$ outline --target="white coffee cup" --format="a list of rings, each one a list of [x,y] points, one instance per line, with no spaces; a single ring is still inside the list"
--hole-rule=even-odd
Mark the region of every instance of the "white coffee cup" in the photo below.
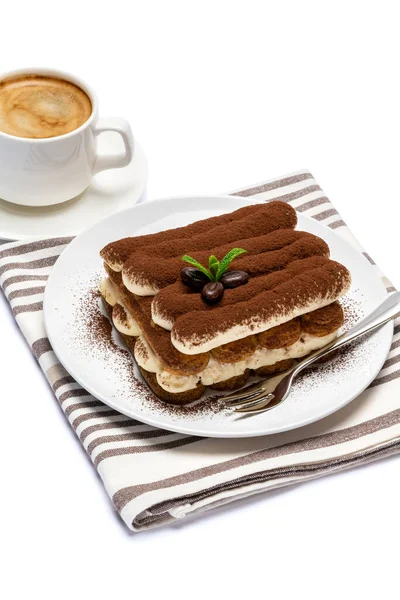
[[[41,75],[54,77],[71,82],[83,90],[88,96],[92,105],[92,112],[88,120],[78,128],[68,133],[55,137],[34,139],[14,136],[0,131],[0,199],[25,206],[44,206],[61,203],[76,197],[88,187],[94,174],[104,170],[124,167],[131,162],[134,151],[134,141],[129,123],[124,118],[98,118],[98,99],[92,89],[84,82],[72,75],[54,69],[28,68],[0,75],[0,80],[23,75]],[[108,131],[114,131],[121,135],[125,149],[124,154],[104,155],[97,155],[97,138],[99,134]]]

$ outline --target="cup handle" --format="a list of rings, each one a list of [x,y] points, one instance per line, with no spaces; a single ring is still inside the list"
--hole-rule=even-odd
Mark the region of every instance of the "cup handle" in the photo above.
[[[96,137],[100,134],[107,131],[114,131],[120,134],[123,140],[125,148],[125,153],[114,154],[97,155],[94,167],[93,174],[97,174],[99,172],[104,170],[125,167],[131,162],[134,152],[134,140],[130,125],[125,119],[116,117],[110,118],[99,118],[94,127],[94,134]]]

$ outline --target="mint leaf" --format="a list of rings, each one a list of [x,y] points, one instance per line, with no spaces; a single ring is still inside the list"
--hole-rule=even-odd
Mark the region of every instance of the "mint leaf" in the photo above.
[[[242,254],[248,252],[241,248],[234,248],[228,252],[223,258],[220,262],[218,270],[216,274],[216,280],[218,281],[226,271],[232,261],[236,258]]]
[[[214,280],[213,276],[212,275],[208,269],[207,269],[197,261],[191,257],[185,254],[182,258],[183,261],[187,262],[195,267],[201,271],[212,281]]]
[[[216,281],[216,274],[217,274],[220,263],[220,262],[213,254],[209,259],[209,269],[212,275],[214,280]]]
[[[234,248],[227,253],[220,262],[215,255],[211,255],[208,262],[209,266],[209,270],[189,255],[184,255],[182,258],[183,261],[187,262],[198,269],[208,277],[212,281],[218,281],[226,271],[232,261],[239,256],[247,251],[241,248]]]

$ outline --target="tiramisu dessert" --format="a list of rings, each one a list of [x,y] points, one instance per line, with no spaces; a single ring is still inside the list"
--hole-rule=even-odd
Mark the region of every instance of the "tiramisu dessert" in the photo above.
[[[286,370],[294,361],[325,345],[335,337],[344,320],[343,310],[338,300],[350,287],[351,277],[346,267],[329,259],[329,248],[323,240],[309,233],[296,230],[297,218],[295,210],[285,202],[273,201],[268,203],[247,206],[228,214],[199,221],[187,226],[149,235],[127,238],[108,244],[101,252],[107,276],[100,284],[101,295],[114,325],[132,352],[144,379],[158,397],[168,403],[183,404],[200,398],[207,387],[219,390],[230,390],[243,386],[251,374],[267,376]]]

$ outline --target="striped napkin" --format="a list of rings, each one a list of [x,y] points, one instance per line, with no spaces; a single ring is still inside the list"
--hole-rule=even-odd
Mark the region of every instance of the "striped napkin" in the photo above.
[[[400,450],[400,321],[396,322],[394,339],[389,356],[375,381],[354,401],[342,410],[319,422],[295,431],[264,437],[244,439],[203,439],[162,431],[130,419],[96,400],[77,384],[59,363],[48,341],[43,323],[42,302],[45,283],[57,258],[69,242],[69,237],[30,242],[5,244],[0,251],[0,282],[18,324],[33,352],[68,420],[98,471],[117,511],[130,529],[137,531],[167,523],[257,493],[317,477],[395,453]],[[302,172],[239,191],[235,195],[263,200],[279,199],[288,202],[297,210],[325,224],[362,251],[338,213],[309,172]],[[388,291],[395,289],[384,279]]]

